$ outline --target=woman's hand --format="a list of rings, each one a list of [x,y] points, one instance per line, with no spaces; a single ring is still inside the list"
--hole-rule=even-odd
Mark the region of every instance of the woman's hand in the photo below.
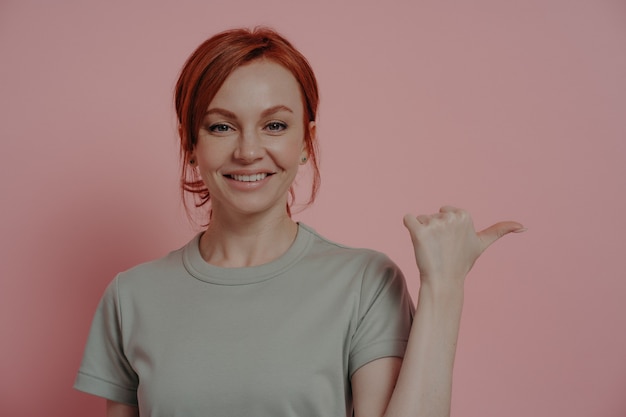
[[[449,284],[462,283],[465,277],[481,254],[493,243],[501,237],[512,232],[521,232],[527,230],[520,224],[512,221],[500,222],[493,225],[478,233],[474,229],[472,219],[467,211],[444,205],[437,214],[415,216],[407,214],[404,218],[404,223],[409,231],[415,250],[415,256],[422,284]]]
[[[439,213],[419,216],[408,215],[404,216],[404,223],[411,235],[421,282],[416,310],[404,358],[394,391],[385,413],[385,417],[426,416],[450,416],[453,369],[463,303],[463,285],[465,277],[481,254],[493,243],[505,234],[524,231],[523,226],[516,222],[503,222],[497,223],[476,234],[470,215],[465,211],[447,206],[440,209]]]

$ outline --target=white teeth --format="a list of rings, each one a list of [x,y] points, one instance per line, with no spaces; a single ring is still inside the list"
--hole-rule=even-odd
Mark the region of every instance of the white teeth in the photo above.
[[[238,181],[246,182],[250,182],[259,181],[265,178],[269,174],[265,173],[258,173],[260,174],[246,175],[235,175],[237,174],[230,175],[232,178]]]

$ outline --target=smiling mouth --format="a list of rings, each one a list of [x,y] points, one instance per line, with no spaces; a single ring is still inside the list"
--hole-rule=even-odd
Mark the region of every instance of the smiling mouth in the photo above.
[[[260,181],[264,179],[268,176],[273,174],[265,173],[257,173],[259,174],[247,175],[236,175],[238,174],[225,175],[226,177],[237,181],[246,182],[253,182]]]

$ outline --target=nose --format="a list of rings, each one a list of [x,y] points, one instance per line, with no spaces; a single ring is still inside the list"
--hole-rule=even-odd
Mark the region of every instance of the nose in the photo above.
[[[264,148],[262,142],[262,138],[253,130],[244,130],[238,138],[237,146],[234,152],[234,158],[245,163],[250,163],[262,158],[264,153]]]

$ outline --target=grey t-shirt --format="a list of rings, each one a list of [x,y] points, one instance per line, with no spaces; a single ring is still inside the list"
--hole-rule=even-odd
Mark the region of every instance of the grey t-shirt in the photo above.
[[[107,288],[94,317],[75,388],[122,403],[138,405],[142,417],[246,416],[265,417],[300,416],[344,416],[352,414],[351,375],[362,365],[381,357],[403,357],[414,310],[401,271],[385,255],[371,250],[350,248],[328,241],[301,223],[295,241],[282,257],[267,264],[246,268],[221,268],[205,263],[199,251],[199,235],[182,248],[161,259],[146,263],[118,275]]]

